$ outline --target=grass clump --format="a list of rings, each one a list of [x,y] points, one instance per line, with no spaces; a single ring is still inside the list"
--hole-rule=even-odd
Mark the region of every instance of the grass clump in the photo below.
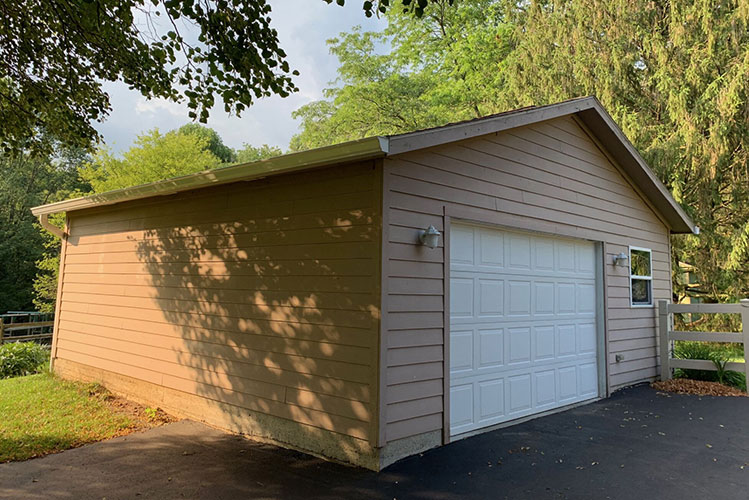
[[[64,381],[46,373],[0,380],[0,462],[23,460],[44,455],[121,435],[133,426],[133,420],[128,416],[114,411],[107,403],[108,393],[96,384],[86,384]]]
[[[46,364],[49,358],[49,350],[45,347],[32,342],[18,342],[16,343],[8,343],[0,345],[0,379],[29,375],[40,372]]]
[[[746,376],[742,373],[726,370],[726,363],[743,361],[743,350],[732,344],[728,345],[720,343],[696,341],[676,341],[674,347],[674,357],[680,359],[691,359],[712,361],[716,368],[716,371],[686,369],[676,369],[673,375],[677,378],[686,378],[703,381],[716,382],[739,388],[746,391]]]

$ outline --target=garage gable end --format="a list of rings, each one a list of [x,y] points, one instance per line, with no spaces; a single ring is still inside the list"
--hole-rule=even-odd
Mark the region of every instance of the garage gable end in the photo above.
[[[435,145],[389,155],[383,162],[383,296],[380,444],[387,447],[404,443],[437,445],[491,425],[500,425],[553,409],[603,396],[630,384],[653,379],[658,374],[654,309],[631,307],[629,292],[629,268],[615,265],[613,257],[634,247],[652,250],[652,288],[654,300],[670,298],[670,228],[663,213],[654,211],[650,201],[577,115],[565,115]],[[436,249],[422,245],[419,236],[430,224],[442,234]]]

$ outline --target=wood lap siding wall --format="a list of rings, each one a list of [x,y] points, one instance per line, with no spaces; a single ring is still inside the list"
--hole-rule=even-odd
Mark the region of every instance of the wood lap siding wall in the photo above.
[[[652,308],[630,308],[628,268],[611,266],[614,253],[627,252],[630,245],[653,249],[654,299],[670,298],[669,233],[665,225],[590,136],[571,116],[385,159],[384,167],[385,230],[384,273],[388,278],[384,305],[384,329],[386,352],[384,439],[389,441],[443,428],[443,349],[445,257],[444,237],[434,251],[417,244],[417,232],[431,224],[443,232],[445,213],[455,219],[464,219],[603,242],[606,255],[605,277],[607,309],[608,381],[610,390],[657,376],[657,355],[654,312]],[[617,353],[625,355],[623,362],[614,362]]]
[[[376,437],[377,362],[380,313],[380,233],[381,181],[374,161],[207,189],[71,214],[65,263],[56,356],[61,359],[115,373],[236,407],[245,414],[257,412],[296,422],[307,430],[323,429],[369,443]]]

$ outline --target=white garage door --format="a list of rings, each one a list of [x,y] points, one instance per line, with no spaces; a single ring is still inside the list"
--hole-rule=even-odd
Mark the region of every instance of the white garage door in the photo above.
[[[595,245],[587,241],[556,238],[476,226],[454,224],[450,234],[450,409],[451,436],[577,402],[598,397]]]

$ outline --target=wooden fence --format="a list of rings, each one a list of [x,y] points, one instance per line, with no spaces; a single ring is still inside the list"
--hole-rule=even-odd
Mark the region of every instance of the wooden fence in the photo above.
[[[0,315],[0,344],[11,342],[33,341],[41,343],[51,343],[54,320],[54,315],[49,313],[29,312],[8,312],[10,313]]]
[[[714,361],[708,360],[686,359],[672,358],[672,342],[677,340],[682,341],[702,341],[711,342],[742,343],[744,347],[744,363],[734,362],[727,362],[724,369],[745,373],[749,382],[749,317],[749,299],[743,299],[740,303],[724,304],[673,304],[661,299],[658,303],[658,325],[660,340],[661,380],[667,380],[672,378],[672,368],[718,371]],[[673,313],[684,313],[713,314],[717,313],[740,314],[742,322],[742,332],[690,332],[673,330]]]

